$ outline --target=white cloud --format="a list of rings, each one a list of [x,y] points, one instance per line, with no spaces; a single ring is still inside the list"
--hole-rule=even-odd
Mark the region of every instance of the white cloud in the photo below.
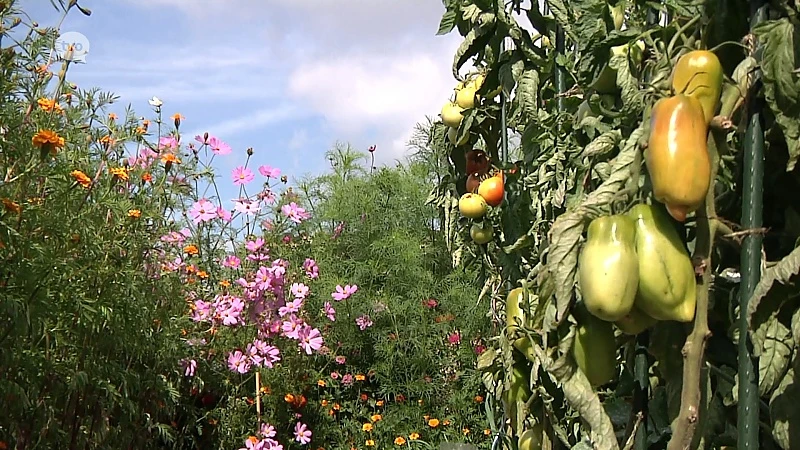
[[[274,107],[264,108],[251,113],[230,119],[225,120],[209,126],[205,129],[197,129],[187,134],[190,136],[201,135],[207,131],[211,134],[219,137],[224,140],[229,136],[243,132],[257,129],[266,125],[303,117],[303,112],[292,106],[285,105]]]

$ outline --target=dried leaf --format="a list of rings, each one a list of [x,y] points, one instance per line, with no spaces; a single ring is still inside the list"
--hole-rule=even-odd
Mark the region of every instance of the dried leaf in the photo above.
[[[616,148],[617,144],[622,140],[622,133],[618,130],[611,130],[602,134],[596,138],[585,147],[581,155],[583,157],[588,157],[601,156],[609,153]]]
[[[772,435],[776,442],[785,450],[792,450],[797,448],[797,443],[800,443],[800,409],[797,404],[800,397],[800,381],[796,377],[796,366],[787,372],[780,384],[771,396],[769,403],[771,417],[773,426],[772,431]]]
[[[760,279],[749,301],[747,313],[747,320],[752,330],[752,319],[758,308],[762,298],[765,297],[776,281],[784,285],[789,283],[790,279],[800,271],[800,247],[798,247],[772,267],[767,268],[762,274]]]

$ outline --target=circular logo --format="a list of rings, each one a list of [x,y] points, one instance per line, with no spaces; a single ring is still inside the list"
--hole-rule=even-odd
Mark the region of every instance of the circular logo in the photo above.
[[[90,44],[88,40],[83,34],[76,32],[67,32],[60,35],[55,44],[55,50],[59,57],[63,59],[78,62],[85,62],[86,56],[89,52]]]

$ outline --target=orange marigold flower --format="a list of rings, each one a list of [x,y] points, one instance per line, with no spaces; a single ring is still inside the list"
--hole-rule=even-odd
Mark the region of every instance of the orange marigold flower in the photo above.
[[[326,382],[323,380],[321,379],[317,381],[317,385],[320,387],[324,387],[326,386]]]
[[[92,181],[86,174],[79,170],[73,170],[70,174],[75,180],[79,184],[88,189],[92,185]]]
[[[220,286],[227,288],[230,287],[231,284],[229,280],[222,280],[220,281],[219,282]]]
[[[418,433],[414,432],[413,432],[409,434],[409,439],[412,440],[416,440],[421,436]]]
[[[355,376],[355,380],[358,381],[363,381],[365,380],[365,376],[362,374],[356,374]]]
[[[433,419],[428,420],[428,424],[431,428],[435,428],[439,426],[440,422],[438,419],[434,418],[431,418]]]
[[[322,400],[321,401],[321,406],[326,407],[329,403],[329,401],[325,399],[324,399]]]
[[[487,428],[488,429],[484,429],[483,434],[487,436],[491,435],[491,430]]]
[[[467,436],[470,432],[470,429],[468,428],[463,428],[462,431],[463,435]]]
[[[205,270],[201,270],[197,272],[197,276],[202,279],[207,279],[209,276],[208,272],[204,271]]]
[[[481,403],[485,400],[484,399],[481,395],[478,395],[474,397],[474,401],[477,403]]]
[[[150,173],[146,172],[141,176],[142,181],[147,182],[151,182],[152,180],[152,176]]]
[[[184,252],[191,255],[195,255],[199,254],[199,250],[198,247],[193,244],[188,245],[184,247]]]
[[[384,406],[384,400],[380,400],[376,401],[376,406],[380,407]]]
[[[141,211],[137,209],[132,209],[128,211],[127,215],[131,218],[140,218],[141,216]]]
[[[364,423],[362,426],[362,431],[367,432],[371,432],[373,429],[373,425],[370,423]]]
[[[100,143],[107,147],[112,145],[117,141],[113,137],[109,135],[102,136],[99,140]]]
[[[58,113],[62,113],[64,111],[61,107],[56,101],[55,99],[43,98],[38,98],[37,103],[41,109],[47,112],[54,111]]]
[[[108,116],[109,120],[114,120],[118,119],[118,117],[115,113],[111,112],[113,113],[109,113]]]
[[[401,446],[405,444],[406,443],[406,439],[404,437],[400,436],[397,436],[394,441],[395,445]]]
[[[185,120],[185,116],[179,113],[176,113],[171,116],[171,119],[176,120]]]
[[[293,394],[289,393],[284,396],[285,403],[292,403],[295,401],[295,397]]]
[[[375,414],[371,416],[370,419],[373,422],[377,422],[381,420],[382,418],[383,417],[379,414]]]
[[[375,446],[375,441],[371,439],[370,439],[365,442],[366,447],[367,446]]]
[[[17,203],[8,198],[4,198],[3,197],[2,202],[6,210],[13,213],[19,214],[22,210],[21,206]]]
[[[122,167],[114,167],[116,168],[111,168],[109,169],[109,173],[111,173],[113,177],[117,178],[123,181],[128,181],[129,177],[128,170]]]
[[[342,406],[338,403],[334,403],[333,408],[333,410],[339,411],[341,407]]]
[[[173,163],[180,164],[181,162],[179,158],[174,154],[170,153],[166,153],[161,156],[161,161],[166,164],[169,163]]]
[[[137,126],[134,132],[137,134],[142,135],[146,133],[147,132],[147,128],[142,126]]]
[[[60,137],[55,131],[44,129],[46,130],[41,130],[34,135],[32,139],[32,142],[35,147],[39,148],[46,145],[50,147],[51,152],[55,152],[55,149],[61,148],[65,145],[65,141],[63,137]]]

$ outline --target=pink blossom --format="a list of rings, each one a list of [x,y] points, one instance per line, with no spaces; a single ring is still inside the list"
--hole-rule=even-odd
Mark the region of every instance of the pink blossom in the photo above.
[[[323,339],[320,331],[316,328],[310,328],[309,326],[305,326],[298,332],[300,345],[305,351],[307,355],[311,355],[312,351],[319,350],[323,343]]]
[[[331,303],[326,301],[324,304],[323,308],[323,312],[330,321],[335,321],[336,311],[331,304]]]
[[[243,374],[247,373],[250,369],[250,363],[247,357],[239,350],[233,351],[235,352],[230,352],[227,361],[228,367],[231,371],[236,372]]]
[[[260,202],[243,199],[234,200],[235,206],[235,210],[241,213],[248,215],[254,215],[260,211]]]
[[[217,216],[221,219],[226,222],[230,222],[232,218],[232,215],[230,211],[225,209],[221,207],[218,207],[216,213],[217,211]]]
[[[308,444],[311,440],[312,432],[308,429],[306,424],[300,422],[296,423],[294,431],[295,439],[298,442],[302,445]]]
[[[210,136],[208,142],[208,144],[212,151],[214,153],[218,155],[226,155],[231,153],[231,148],[228,144],[214,136]]]
[[[270,424],[268,423],[263,423],[265,424],[261,424],[260,431],[261,436],[265,438],[271,438],[275,436],[276,435],[276,431],[274,427]]]
[[[478,355],[482,354],[485,350],[486,352],[486,348],[485,346],[481,344],[477,344],[474,348],[475,353]]]
[[[423,302],[423,305],[431,309],[436,308],[436,307],[438,304],[437,300],[433,298],[429,298]]]
[[[363,315],[355,319],[356,324],[360,327],[358,328],[363,331],[373,325],[373,322],[369,316],[370,315]]]
[[[309,292],[309,287],[302,283],[293,283],[290,289],[291,293],[297,298],[302,299],[306,298]]]
[[[225,267],[236,269],[240,266],[241,260],[235,255],[229,255],[223,260],[222,265]]]
[[[335,380],[339,379],[340,375],[339,373],[334,371],[330,375],[331,378]]]
[[[285,306],[280,307],[278,312],[280,317],[283,317],[289,314],[299,312],[303,304],[303,299],[297,298],[285,304]]]
[[[319,277],[319,269],[314,259],[306,258],[303,265],[303,269],[305,270],[307,276],[312,279],[315,279]]]
[[[240,186],[248,183],[253,180],[255,176],[250,169],[243,166],[238,166],[232,170],[233,183]]]
[[[301,327],[303,323],[302,319],[299,319],[296,315],[292,314],[289,318],[283,321],[281,325],[281,329],[285,337],[292,339],[299,340],[300,336],[299,332]]]
[[[196,202],[189,211],[189,214],[192,218],[195,224],[211,220],[217,217],[216,206],[206,199],[204,198]]]
[[[448,336],[448,342],[453,345],[457,345],[461,343],[461,338],[460,333],[457,331]]]
[[[173,150],[178,148],[179,142],[174,136],[164,136],[159,139],[158,150],[169,149]]]
[[[268,189],[264,190],[258,194],[259,199],[266,202],[271,204],[276,202],[277,198],[275,194],[272,190]]]
[[[271,166],[267,165],[263,165],[258,168],[258,171],[264,176],[270,178],[277,178],[279,177],[281,172],[280,169],[276,168],[272,168]]]
[[[183,359],[179,362],[181,366],[184,371],[184,375],[187,377],[193,377],[195,374],[197,366],[196,360],[192,359]]]
[[[310,218],[310,214],[303,208],[299,206],[294,202],[288,204],[281,207],[281,212],[288,218],[294,222],[299,224],[304,220]]]
[[[353,376],[350,374],[345,374],[342,378],[342,382],[341,380],[342,385],[347,386],[351,385],[353,382]]]
[[[264,239],[260,238],[258,238],[253,241],[247,241],[245,245],[246,249],[251,252],[255,252],[261,248],[265,243]]]
[[[341,355],[335,357],[335,362],[338,364],[342,365],[346,363],[346,357]]]
[[[340,285],[336,285],[336,292],[331,294],[332,298],[337,301],[341,301],[348,298],[358,290],[358,285],[346,285],[344,288]]]

